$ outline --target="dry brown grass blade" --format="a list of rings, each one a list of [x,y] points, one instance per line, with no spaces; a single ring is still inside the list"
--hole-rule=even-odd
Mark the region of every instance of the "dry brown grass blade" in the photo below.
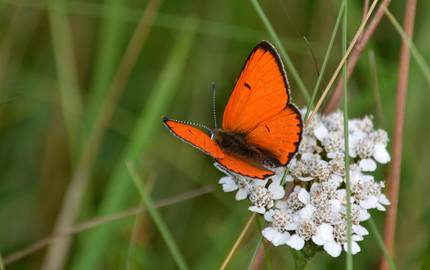
[[[384,243],[389,253],[393,258],[395,252],[394,248],[396,224],[397,220],[397,211],[400,181],[401,165],[404,121],[408,82],[410,63],[410,51],[407,43],[404,39],[401,46],[398,79],[396,103],[395,121],[394,130],[392,152],[392,160],[388,178],[388,196],[391,203],[390,207],[388,209],[385,221],[384,238]],[[409,38],[412,39],[415,19],[416,7],[416,0],[407,0],[403,25],[404,31]],[[380,270],[388,270],[389,267],[388,263],[383,256]]]
[[[233,246],[229,252],[223,263],[220,268],[220,270],[225,270],[227,266],[231,260],[233,256],[237,250],[244,237],[249,229],[256,216],[256,212],[255,214],[254,212],[248,220],[245,226],[241,232],[239,236],[236,240]]]
[[[378,1],[379,0],[374,0],[368,12],[360,25],[349,46],[345,54],[342,58],[331,78],[323,92],[316,105],[314,109],[309,115],[308,119],[306,121],[306,125],[311,121],[315,113],[318,111],[322,104],[330,89],[340,72],[347,59],[351,53],[362,33],[366,24],[370,18],[375,8]]]
[[[115,110],[117,102],[123,91],[129,76],[137,60],[141,50],[147,39],[151,26],[162,0],[151,0],[148,4],[141,18],[128,46],[108,92],[107,97],[103,105],[100,113],[86,144],[83,148],[83,152],[68,187],[60,213],[53,231],[57,234],[67,228],[71,227],[75,220],[86,184],[103,136]],[[44,263],[44,269],[54,270],[63,269],[64,261],[69,249],[70,243],[70,238],[63,237],[51,242]]]
[[[358,60],[360,56],[366,45],[372,36],[383,17],[385,8],[390,4],[391,0],[384,0],[379,7],[366,30],[360,39],[357,43],[348,61],[347,69],[347,73],[348,79],[354,70]],[[342,81],[343,80],[339,79],[334,92],[324,112],[328,113],[332,112],[338,108],[341,99],[342,93]]]
[[[140,214],[147,210],[143,207],[136,207],[99,218],[95,218],[84,222],[66,229],[63,231],[45,238],[34,243],[5,257],[4,260],[5,265],[9,265],[25,257],[30,255],[47,246],[56,240],[71,236],[104,224]],[[202,188],[186,192],[175,196],[162,199],[156,202],[156,207],[160,208],[178,203],[212,192],[214,189],[214,185],[209,185]]]

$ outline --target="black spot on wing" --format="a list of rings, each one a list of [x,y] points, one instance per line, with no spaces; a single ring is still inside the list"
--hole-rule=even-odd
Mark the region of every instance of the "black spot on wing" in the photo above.
[[[270,129],[266,123],[265,126],[265,127],[269,134],[271,132]]]
[[[244,86],[250,90],[251,90],[251,86],[247,83],[245,81]]]

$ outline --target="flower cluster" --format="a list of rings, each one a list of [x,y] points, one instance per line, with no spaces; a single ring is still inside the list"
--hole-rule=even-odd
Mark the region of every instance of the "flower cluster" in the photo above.
[[[327,253],[334,257],[339,256],[343,250],[347,251],[347,195],[345,183],[345,166],[344,121],[342,112],[338,111],[325,116],[315,114],[312,120],[304,129],[301,143],[298,151],[286,168],[277,168],[274,176],[263,181],[245,177],[224,171],[228,175],[221,178],[219,182],[225,192],[236,191],[236,200],[248,199],[251,203],[249,210],[263,215],[267,226],[262,232],[263,236],[274,245],[287,245],[297,250],[301,250],[308,241],[317,246],[322,246]],[[383,212],[389,201],[381,191],[385,182],[376,180],[370,173],[376,170],[378,164],[387,164],[390,160],[390,156],[387,150],[388,138],[387,133],[381,129],[374,129],[371,117],[366,116],[362,119],[353,119],[348,121],[349,135],[350,179],[351,203],[352,239],[351,251],[354,255],[361,250],[358,244],[368,232],[360,223],[370,218],[369,210],[375,208]]]

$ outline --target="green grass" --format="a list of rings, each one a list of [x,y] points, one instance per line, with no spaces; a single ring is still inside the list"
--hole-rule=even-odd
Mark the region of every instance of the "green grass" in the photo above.
[[[348,96],[348,87],[347,64],[347,60],[342,68],[343,92],[343,105],[344,127],[345,163],[345,178],[346,200],[347,236],[347,247],[348,251],[346,253],[346,270],[353,270],[353,257],[351,249],[352,245],[352,228],[351,195],[350,172],[349,142],[349,125]],[[346,54],[348,43],[348,0],[343,0],[344,11],[342,29],[342,54]]]
[[[133,181],[137,188],[142,198],[144,204],[157,227],[163,237],[166,244],[179,269],[184,270],[188,269],[188,267],[169,229],[163,220],[160,214],[156,208],[152,200],[146,190],[144,186],[142,181],[133,165],[129,162],[127,162],[127,168]]]
[[[374,236],[378,244],[378,245],[382,252],[389,265],[391,270],[397,270],[396,264],[395,263],[391,256],[389,254],[385,246],[383,239],[381,235],[373,218],[370,218],[368,223],[369,223],[371,231],[371,232]]]
[[[311,111],[314,105],[315,100],[319,89],[320,89],[321,84],[327,65],[329,57],[333,48],[334,43],[337,32],[345,9],[344,10],[345,3],[346,2],[342,1],[336,20],[327,48],[318,78],[312,93],[312,96],[308,105],[308,109],[303,119],[305,120],[308,119],[309,114]]]
[[[66,5],[66,1],[58,1],[50,0],[48,3],[48,10],[50,22],[51,36],[55,56],[61,102],[62,106],[64,121],[66,126],[70,148],[69,149],[72,161],[76,159],[78,146],[78,139],[80,132],[80,121],[82,114],[83,107],[82,102],[81,91],[79,87],[79,80],[77,74],[74,52],[72,35],[68,20],[65,13]]]
[[[146,42],[125,82],[124,90],[115,105],[112,117],[103,128],[93,163],[88,170],[87,185],[78,196],[79,212],[75,224],[127,209],[141,202],[125,164],[129,160],[144,177],[157,179],[151,191],[151,199],[165,198],[211,184],[215,186],[215,191],[205,196],[159,209],[159,213],[175,241],[176,251],[190,269],[213,269],[220,266],[240,233],[249,215],[247,203],[234,201],[234,194],[222,192],[216,182],[222,174],[213,168],[212,160],[173,137],[162,127],[160,116],[164,114],[180,119],[211,124],[210,83],[216,80],[218,92],[217,106],[219,118],[241,67],[251,48],[263,39],[272,41],[280,53],[292,85],[292,98],[299,107],[312,105],[342,57],[342,38],[338,29],[341,25],[351,38],[361,21],[363,2],[348,1],[348,24],[344,26],[342,1],[207,1],[186,0],[182,1],[164,1],[156,15]],[[0,165],[0,218],[8,223],[0,228],[0,252],[4,261],[10,254],[51,234],[72,177],[98,120],[119,64],[125,53],[131,37],[149,2],[108,0],[82,1],[22,1],[2,0],[0,4]],[[399,22],[403,18],[404,2],[392,0],[387,14],[366,47],[348,84],[347,114],[353,118],[377,113],[374,89],[379,89],[385,127],[392,138],[400,42],[405,40],[411,51],[412,58],[405,120],[401,183],[395,257],[388,258],[378,228],[383,228],[384,213],[371,212],[373,220],[366,224],[371,234],[359,243],[362,250],[353,260],[355,269],[373,269],[379,266],[381,255],[386,255],[392,269],[425,269],[430,263],[430,213],[428,209],[430,144],[430,128],[422,119],[429,113],[430,53],[430,38],[428,34],[430,2],[419,2],[413,41],[406,38]],[[116,269],[124,267],[127,258],[134,221],[130,218],[104,224],[72,236],[72,247],[66,255],[65,269]],[[153,218],[148,213],[142,214],[128,265],[133,269],[177,269],[178,264]],[[229,264],[230,269],[243,269],[251,266],[262,241],[257,229],[252,227]],[[288,248],[268,246],[261,269],[285,269],[294,265]],[[346,254],[336,260],[321,252],[309,264],[308,269],[345,269]],[[46,248],[4,267],[8,269],[42,269]],[[316,75],[312,58],[303,40],[303,35],[307,38],[321,67],[320,76]],[[387,165],[376,171],[376,180],[383,180]],[[375,69],[369,63],[367,56],[370,51],[374,52]],[[381,121],[374,117],[375,127],[382,127]]]
[[[157,132],[157,127],[161,120],[162,113],[172,100],[175,89],[179,81],[181,72],[188,54],[190,50],[197,25],[193,24],[186,24],[167,60],[166,66],[158,79],[153,91],[153,95],[148,98],[147,103],[137,120],[136,127],[132,133],[128,144],[125,148],[118,163],[114,169],[102,202],[98,211],[101,215],[117,211],[126,206],[129,199],[130,185],[131,183],[127,181],[128,175],[127,171],[123,164],[126,161],[134,161],[141,160],[141,153],[149,147]],[[109,225],[96,230],[86,238],[83,242],[72,269],[93,269],[98,267],[106,255],[103,250],[109,242],[115,230],[115,225]]]
[[[293,78],[298,85],[299,89],[306,101],[310,101],[309,93],[305,85],[289,56],[285,50],[283,45],[275,31],[266,15],[260,5],[258,0],[250,0],[256,10],[258,15],[262,21],[278,49],[286,64],[286,68]]]

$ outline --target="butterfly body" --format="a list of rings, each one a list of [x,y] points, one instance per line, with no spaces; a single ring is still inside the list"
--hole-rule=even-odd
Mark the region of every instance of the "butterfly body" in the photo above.
[[[274,175],[273,168],[286,166],[298,149],[302,131],[302,120],[300,112],[290,101],[289,86],[282,62],[275,48],[268,41],[263,41],[256,46],[248,57],[237,80],[224,112],[221,129],[210,130],[210,135],[196,126],[186,122],[164,118],[164,124],[175,136],[188,143],[214,158],[217,165],[227,172],[257,179],[262,179]]]
[[[266,167],[270,167],[272,168],[280,166],[280,162],[268,151],[257,147],[247,142],[246,138],[246,134],[242,134],[233,132],[225,131],[221,129],[218,129],[213,131],[213,138],[222,150],[244,160],[249,161],[247,162],[254,165],[254,166],[262,168]]]

